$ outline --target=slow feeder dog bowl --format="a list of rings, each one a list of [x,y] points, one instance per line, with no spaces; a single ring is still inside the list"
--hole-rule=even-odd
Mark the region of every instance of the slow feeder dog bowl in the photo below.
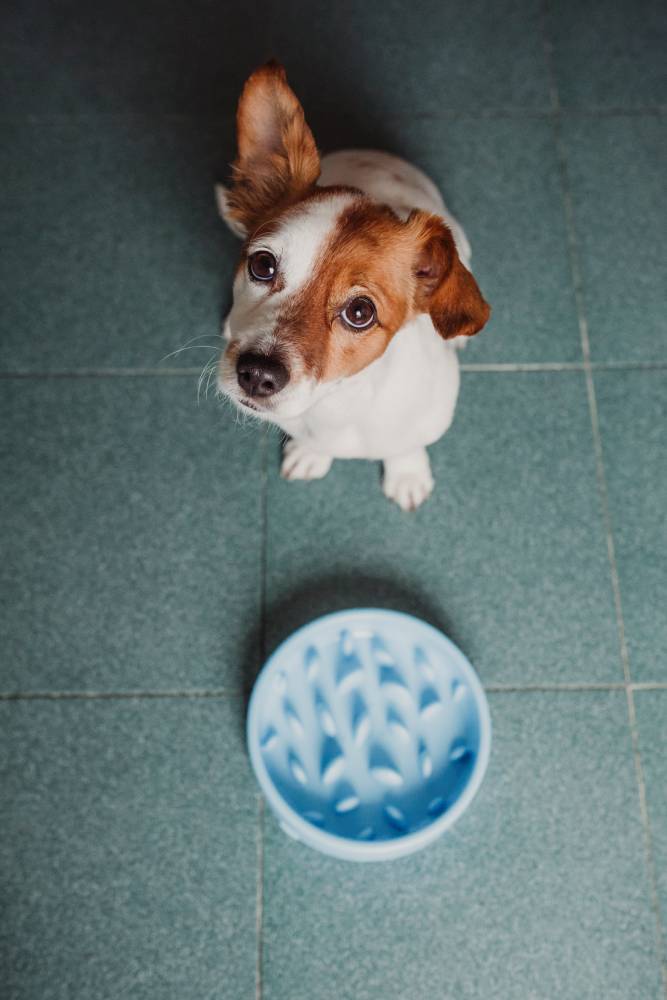
[[[264,794],[286,833],[312,847],[337,858],[360,861],[387,860],[414,852],[434,841],[460,817],[472,800],[483,779],[489,758],[491,729],[487,700],[476,674],[460,650],[439,631],[412,616],[387,610],[357,609],[323,616],[294,633],[270,656],[255,685],[249,706],[247,733],[251,761]]]

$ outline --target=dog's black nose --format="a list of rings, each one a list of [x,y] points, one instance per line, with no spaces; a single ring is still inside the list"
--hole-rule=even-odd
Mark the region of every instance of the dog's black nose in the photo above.
[[[285,365],[274,357],[255,354],[247,352],[239,356],[236,366],[237,378],[240,387],[251,397],[265,397],[273,395],[280,391],[287,383],[289,379],[289,374]]]

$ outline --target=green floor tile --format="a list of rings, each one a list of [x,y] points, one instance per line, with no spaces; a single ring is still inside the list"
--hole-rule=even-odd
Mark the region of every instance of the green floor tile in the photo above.
[[[401,0],[223,5],[208,2],[59,4],[25,1],[0,10],[0,375],[0,580],[0,772],[0,998],[11,1000],[665,1000],[658,939],[624,691],[490,693],[494,738],[489,772],[473,807],[443,840],[410,859],[379,866],[334,862],[287,838],[260,799],[244,750],[245,692],[262,658],[295,627],[324,612],[357,605],[399,608],[426,618],[460,644],[487,686],[618,683],[623,675],[584,373],[464,373],[459,409],[451,433],[430,449],[437,492],[418,513],[404,514],[382,496],[378,463],[337,462],[323,482],[296,485],[279,479],[280,439],[197,393],[196,375],[90,377],[111,369],[201,368],[215,354],[239,246],[217,217],[212,188],[235,154],[234,110],[245,77],[270,56],[283,62],[323,152],[342,147],[386,148],[424,168],[471,237],[474,271],[494,313],[460,358],[464,365],[582,361],[550,86],[555,82],[592,361],[665,364],[664,187],[667,23],[659,0],[598,4],[529,0],[406,4]],[[667,370],[652,370],[594,371],[609,507],[632,681],[666,681]],[[667,691],[637,691],[635,698],[660,918],[667,925]]]
[[[641,372],[596,372],[594,377],[598,403],[610,511],[620,585],[622,606],[632,679],[636,681],[667,681],[667,616],[665,612],[667,588],[667,373],[663,369]]]
[[[0,690],[127,690],[241,687],[246,657],[257,657],[248,639],[259,613],[261,538],[261,441],[252,429],[235,426],[230,414],[210,402],[198,407],[194,378],[6,380],[0,383],[0,507],[3,513],[3,557],[0,563],[0,628],[3,638]]]
[[[0,959],[3,997],[7,1000],[173,1000],[193,997],[220,1000],[255,1000],[255,906],[257,803],[248,766],[236,735],[241,705],[235,700],[166,700],[135,701],[41,701],[0,703],[0,772],[4,794],[0,828]]]
[[[580,362],[581,345],[570,270],[563,203],[552,123],[544,120],[472,118],[448,119],[404,118],[355,126],[353,122],[325,118],[312,124],[323,151],[349,146],[383,148],[420,166],[435,180],[450,209],[464,226],[472,246],[472,268],[492,309],[492,318],[481,334],[470,339],[462,359],[467,363]]]
[[[464,818],[438,844],[406,860],[378,865],[356,865],[326,858],[287,838],[271,817],[265,823],[262,1000],[403,1000],[407,997],[471,1000],[495,997],[516,1000],[659,1000],[662,996],[630,738],[624,693],[492,695],[491,706],[495,735],[490,766],[482,790]]]
[[[253,1],[243,5],[215,4],[200,0],[162,5],[103,1],[93,9],[80,5],[48,10],[32,2],[5,8],[0,28],[4,40],[1,81],[7,107],[15,112],[168,111],[228,111],[245,77],[256,66],[272,56],[282,61],[307,98],[324,106],[337,106],[361,118],[391,114],[396,107],[413,112],[439,113],[441,109],[516,106],[545,107],[549,100],[542,46],[539,4],[534,0],[500,0],[492,7],[455,0],[444,5],[433,0],[416,7],[397,0],[350,0],[311,8],[301,0],[289,0],[277,6]]]
[[[667,100],[667,75],[665,61],[665,50],[667,46],[667,24],[662,0],[616,0],[599,3],[581,3],[576,0],[549,0],[546,22],[548,35],[553,46],[553,60],[561,102],[567,108],[638,108],[665,104]]]
[[[232,124],[105,117],[97,121],[0,123],[0,171],[4,179],[0,195],[0,228],[5,249],[0,266],[0,297],[2,301],[2,338],[0,370],[45,371],[124,366],[157,367],[163,357],[195,338],[200,345],[216,344],[223,304],[227,301],[237,241],[225,230],[216,213],[212,189],[219,157],[224,164],[233,154]],[[211,352],[198,347],[169,358],[169,365],[201,366]]]
[[[3,124],[6,139],[0,161],[5,182],[0,198],[0,226],[9,249],[0,266],[3,324],[0,370],[35,371],[134,366],[151,367],[196,337],[193,346],[162,363],[175,366],[203,364],[215,344],[224,304],[229,298],[238,245],[216,216],[211,182],[233,155],[235,137],[232,119],[218,122],[104,118],[93,130],[89,123]],[[473,268],[494,311],[490,325],[468,346],[466,361],[505,362],[578,361],[582,355],[571,286],[563,211],[551,124],[543,121],[406,118],[362,129],[316,116],[312,126],[323,149],[349,145],[372,145],[388,149],[419,163],[432,175],[467,230],[473,246]]]
[[[451,430],[431,451],[437,490],[416,514],[405,514],[382,496],[376,463],[337,462],[325,480],[303,484],[283,482],[278,476],[278,439],[271,439],[268,482],[267,635],[270,646],[316,614],[348,606],[389,606],[419,614],[440,627],[462,646],[486,683],[601,682],[622,680],[606,547],[599,507],[591,430],[583,374],[465,374],[458,412]]]
[[[573,203],[579,261],[582,274],[584,302],[589,326],[592,359],[598,361],[667,361],[667,340],[664,323],[664,291],[667,278],[664,255],[661,250],[667,219],[664,196],[664,162],[667,155],[667,120],[655,117],[628,117],[603,119],[567,119],[563,125]]]
[[[664,933],[667,926],[667,691],[639,691],[634,694],[638,721],[640,749],[646,788],[646,794],[651,836],[652,857],[654,865],[660,912],[660,921],[663,932],[662,942],[663,960],[667,965],[667,938]]]
[[[581,346],[571,279],[561,191],[551,122],[524,120],[469,120],[441,123],[427,131],[417,124],[418,141],[404,142],[399,151],[421,165],[432,175],[442,190],[449,205],[465,227],[472,246],[472,268],[492,308],[492,320],[480,334],[470,340],[461,359],[466,362],[568,362],[581,360]]]

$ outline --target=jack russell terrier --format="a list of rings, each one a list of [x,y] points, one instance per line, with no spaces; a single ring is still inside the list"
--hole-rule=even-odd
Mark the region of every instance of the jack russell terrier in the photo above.
[[[437,187],[421,171],[399,158],[377,151],[340,151],[320,158],[300,104],[288,85],[283,67],[271,62],[254,72],[244,86],[237,112],[238,156],[233,166],[233,186],[215,188],[220,215],[244,242],[233,286],[233,304],[222,331],[227,344],[219,363],[218,390],[245,411],[278,425],[288,436],[281,468],[284,478],[307,480],[325,476],[335,458],[382,460],[384,493],[406,511],[415,509],[432,493],[433,481],[426,446],[438,440],[452,422],[460,381],[456,342],[481,330],[491,313],[469,269],[470,249],[465,233],[446,209]]]

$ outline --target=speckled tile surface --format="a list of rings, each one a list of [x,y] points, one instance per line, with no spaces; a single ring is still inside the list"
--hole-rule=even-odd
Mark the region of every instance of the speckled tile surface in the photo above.
[[[288,839],[271,818],[266,824],[263,995],[268,1000],[306,1000],[314,995],[323,1000],[396,1000],[408,996],[437,996],[447,1000],[503,996],[524,1000],[531,998],[659,1000],[661,993],[648,884],[642,872],[643,849],[623,692],[597,694],[502,694],[490,698],[495,733],[492,763],[476,803],[442,842],[408,859],[385,865],[364,865],[327,860]]]
[[[662,932],[663,959],[667,959],[667,939],[664,934],[667,923],[667,729],[667,690],[654,691],[638,691],[635,696],[640,744],[646,788],[646,798],[651,830],[651,852],[656,878],[656,888]]]
[[[310,4],[112,3],[52,5],[27,0],[0,11],[0,817],[0,992],[3,1000],[422,1000],[667,1000],[667,957],[657,924],[667,925],[667,810],[665,806],[667,511],[664,294],[665,16],[657,0],[582,5],[528,0]],[[415,516],[404,515],[383,497],[376,463],[337,462],[323,482],[298,485],[279,480],[279,439],[197,394],[197,375],[216,351],[238,245],[216,216],[212,187],[234,156],[233,116],[240,89],[250,70],[271,56],[283,61],[321,148],[374,147],[404,155],[431,174],[471,238],[474,270],[493,309],[492,321],[460,357],[466,370],[454,426],[431,450],[437,492]],[[319,613],[358,604],[403,608],[441,627],[467,653],[488,688],[495,736],[488,775],[471,809],[441,842],[407,860],[376,867],[333,862],[288,839],[264,807],[244,750],[246,695],[264,654],[292,629]],[[638,726],[631,732],[620,636],[625,636]]]
[[[493,310],[489,324],[467,344],[462,360],[466,363],[580,362],[581,344],[572,287],[563,201],[552,122],[543,120],[496,120],[464,118],[456,121],[418,122],[392,136],[393,149],[420,164],[435,179],[449,207],[465,228],[472,247],[472,268]]]
[[[1,931],[3,996],[18,1000],[92,997],[113,1000],[121,996],[181,999],[185,996],[248,1000],[255,997],[255,914],[257,801],[249,767],[238,738],[238,722],[244,708],[239,699],[180,700],[19,701],[0,703],[0,766],[3,794],[3,820],[0,831]]]
[[[0,273],[3,319],[0,364],[3,371],[66,371],[83,368],[158,367],[164,357],[185,345],[200,344],[168,359],[170,367],[202,366],[217,344],[223,306],[226,301],[236,242],[217,217],[213,193],[214,177],[233,154],[232,123],[108,115],[95,125],[87,118],[0,121],[0,169],[4,180],[0,193],[0,225],[11,240],[13,253],[3,255]]]
[[[667,580],[667,371],[657,369],[643,372],[599,372],[595,374],[611,518],[616,551],[624,622],[633,680],[644,682],[667,682],[667,614],[665,610]]]
[[[93,131],[86,120],[0,122],[0,166],[6,182],[0,192],[0,225],[10,234],[15,252],[4,259],[0,271],[5,327],[0,349],[1,370],[41,372],[91,368],[202,366],[219,340],[218,333],[239,245],[216,215],[212,180],[223,175],[234,154],[233,101],[222,119],[145,118],[105,116],[103,129]],[[311,124],[323,150],[353,144],[380,146],[415,161],[432,176],[467,232],[473,248],[473,268],[493,311],[491,323],[467,346],[466,362],[577,362],[582,355],[570,275],[565,224],[552,125],[546,120],[406,118],[356,129],[352,122],[339,126],[327,115]]]
[[[267,563],[268,639],[273,645],[293,627],[332,607],[385,605],[417,613],[442,628],[462,646],[487,684],[614,682],[622,679],[605,541],[599,510],[593,447],[583,374],[579,373],[469,373],[464,375],[457,417],[449,433],[430,450],[436,483],[435,493],[415,515],[407,515],[388,502],[380,490],[380,463],[337,462],[323,481],[302,484],[278,479],[279,443],[274,437],[270,445]]]
[[[176,113],[221,112],[255,66],[273,56],[288,66],[306,101],[367,118],[402,113],[439,113],[441,109],[536,108],[548,106],[548,86],[544,71],[539,4],[534,0],[500,0],[492,9],[458,0],[444,4],[430,0],[416,8],[395,0],[360,4],[352,0],[317,7],[316,12],[299,0],[273,5],[252,0],[242,7],[179,0],[169,6],[103,1],[93,10],[76,4],[55,14],[32,2],[4,10],[1,27],[6,46],[1,78],[8,106],[21,113],[166,112]]]
[[[665,330],[664,290],[667,283],[667,268],[663,254],[655,251],[660,245],[667,223],[664,195],[664,164],[667,157],[667,120],[662,117],[630,117],[567,120],[562,129],[566,147],[580,269],[593,361],[631,361],[646,363],[667,361],[667,334]]]
[[[664,56],[667,39],[667,24],[661,0],[614,0],[610,2],[580,4],[573,0],[550,0],[546,6],[548,35],[553,46],[553,57],[561,100],[566,108],[611,109],[641,109],[664,106],[667,101],[667,73]]]
[[[257,658],[257,651],[249,648],[246,623],[259,615],[261,548],[261,440],[254,431],[237,429],[212,403],[197,406],[195,378],[7,380],[0,382],[1,487],[5,540],[0,572],[3,655],[0,691],[126,691],[241,688],[245,657]]]

